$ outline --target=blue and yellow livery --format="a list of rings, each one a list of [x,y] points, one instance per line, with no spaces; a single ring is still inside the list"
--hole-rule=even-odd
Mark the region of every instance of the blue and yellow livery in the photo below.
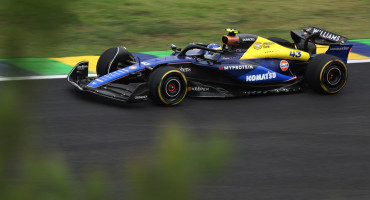
[[[98,78],[89,78],[87,71],[89,62],[81,62],[75,66],[68,77],[69,82],[81,90],[90,92],[110,98],[126,102],[133,102],[144,101],[149,99],[161,105],[175,105],[180,103],[186,96],[199,97],[228,98],[246,96],[254,94],[263,94],[300,91],[307,86],[320,93],[332,94],[337,93],[345,86],[348,74],[346,64],[348,55],[351,49],[351,45],[343,45],[347,38],[315,27],[310,26],[300,31],[291,31],[292,42],[279,38],[265,38],[250,34],[240,34],[236,29],[227,29],[228,33],[222,37],[222,46],[215,44],[192,43],[183,49],[178,49],[175,45],[171,45],[173,53],[166,57],[143,60],[134,57],[123,47],[110,48],[100,56],[97,66]],[[329,46],[325,54],[316,54],[316,44]]]

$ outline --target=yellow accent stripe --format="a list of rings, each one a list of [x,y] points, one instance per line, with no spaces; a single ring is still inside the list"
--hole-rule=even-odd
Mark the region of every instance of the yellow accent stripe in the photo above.
[[[316,52],[317,54],[324,53],[329,49],[329,46],[327,45],[320,45],[316,44]]]

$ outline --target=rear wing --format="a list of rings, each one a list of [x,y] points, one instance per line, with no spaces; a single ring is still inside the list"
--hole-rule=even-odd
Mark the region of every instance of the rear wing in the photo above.
[[[315,27],[311,26],[308,26],[301,31],[301,30],[292,30],[291,32],[291,36],[294,42],[297,44],[307,40],[308,39],[313,43],[322,45],[326,45],[335,44],[342,45],[349,39],[345,37],[338,34],[333,33],[320,28]]]

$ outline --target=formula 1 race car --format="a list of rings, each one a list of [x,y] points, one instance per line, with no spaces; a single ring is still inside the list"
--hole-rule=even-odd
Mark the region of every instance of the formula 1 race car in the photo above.
[[[141,61],[128,52],[125,47],[117,47],[106,50],[100,57],[97,64],[97,78],[88,77],[88,61],[78,63],[68,75],[68,81],[79,89],[124,102],[135,102],[144,101],[149,99],[161,105],[177,105],[187,96],[196,97],[229,98],[246,96],[256,94],[267,94],[299,91],[308,86],[320,94],[334,94],[339,92],[346,84],[348,73],[346,63],[352,45],[343,45],[348,39],[340,35],[332,33],[316,27],[309,26],[301,31],[290,31],[294,43],[275,37],[267,39],[262,37],[250,34],[241,34],[236,30],[227,28],[228,34],[222,37],[222,47],[215,44],[191,43],[183,49],[178,49],[175,45],[171,45],[173,53],[169,56]],[[329,49],[323,54],[316,54],[316,44],[327,45]]]

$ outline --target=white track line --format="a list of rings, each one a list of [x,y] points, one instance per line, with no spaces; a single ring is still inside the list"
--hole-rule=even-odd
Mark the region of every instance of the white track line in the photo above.
[[[348,63],[366,63],[370,62],[370,59],[363,59],[359,60],[348,60]]]
[[[34,80],[51,79],[67,79],[67,75],[45,75],[43,76],[31,76],[15,77],[0,77],[0,81],[10,81],[27,80]],[[89,77],[95,77],[98,75],[93,74],[89,74]]]
[[[8,81],[25,80],[32,80],[49,79],[58,79],[67,78],[67,75],[47,75],[43,76],[31,76],[15,77],[0,77],[0,81]]]
[[[0,81],[10,81],[27,80],[34,80],[51,79],[66,79],[67,77],[67,75],[46,75],[42,76],[32,76],[14,77],[0,77]],[[361,60],[349,60],[348,62],[349,64],[358,63],[370,63],[370,59],[363,59]],[[96,77],[96,74],[89,74],[89,77]]]

